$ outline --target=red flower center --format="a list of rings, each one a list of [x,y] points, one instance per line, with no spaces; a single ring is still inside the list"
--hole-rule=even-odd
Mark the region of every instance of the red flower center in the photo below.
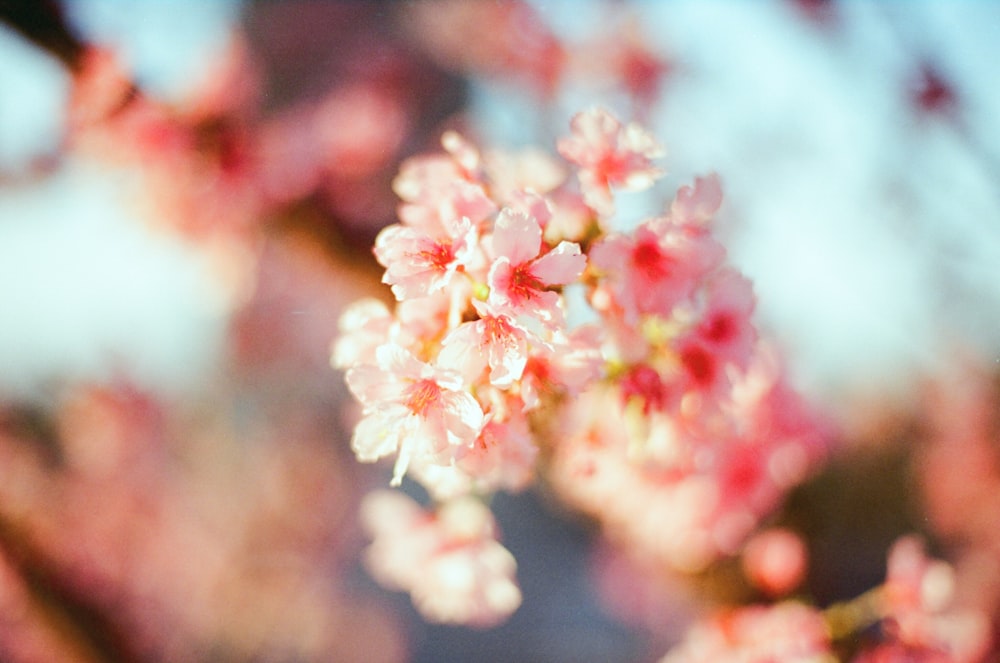
[[[633,249],[631,258],[634,266],[649,279],[654,281],[663,279],[669,276],[674,261],[662,252],[655,240],[645,240],[637,244]]]
[[[701,336],[707,340],[717,344],[722,344],[732,339],[736,332],[736,326],[731,315],[724,313],[720,313],[713,316],[702,325],[701,332]]]
[[[509,286],[509,294],[512,300],[517,301],[529,300],[533,298],[536,292],[544,289],[544,285],[530,270],[530,264],[523,264],[518,266],[512,271]]]
[[[682,365],[695,383],[702,387],[707,387],[714,381],[717,369],[715,359],[708,351],[697,345],[692,345],[683,350],[680,357]]]
[[[422,261],[438,270],[445,270],[450,263],[455,259],[453,247],[449,244],[440,243],[436,243],[430,248],[424,249],[419,252],[418,258]]]

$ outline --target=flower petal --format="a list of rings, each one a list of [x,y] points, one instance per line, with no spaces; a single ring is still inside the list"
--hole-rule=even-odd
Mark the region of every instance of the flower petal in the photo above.
[[[581,275],[586,266],[586,257],[581,252],[578,243],[563,241],[557,247],[534,262],[531,268],[531,273],[540,281],[548,285],[560,285],[573,282]]]
[[[541,247],[542,233],[541,227],[534,218],[523,212],[518,212],[505,207],[500,213],[496,221],[492,241],[493,245],[494,257],[505,257],[514,265],[518,265],[533,259],[537,257]]]

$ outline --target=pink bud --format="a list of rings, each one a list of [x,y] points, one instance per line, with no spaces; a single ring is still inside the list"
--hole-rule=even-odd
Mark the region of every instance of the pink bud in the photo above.
[[[807,554],[805,545],[800,537],[789,529],[773,528],[755,535],[746,545],[743,552],[743,570],[750,582],[761,591],[771,596],[780,596],[788,593],[797,587],[803,579],[807,564]]]

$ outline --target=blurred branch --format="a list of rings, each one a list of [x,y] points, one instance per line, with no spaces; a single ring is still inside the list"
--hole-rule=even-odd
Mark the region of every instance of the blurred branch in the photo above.
[[[43,633],[45,640],[58,649],[59,660],[87,663],[131,663],[140,660],[126,648],[126,642],[120,631],[107,617],[83,598],[66,588],[60,577],[60,572],[30,540],[28,533],[13,523],[7,514],[0,513],[0,555],[23,582],[27,598],[21,628]],[[58,652],[46,651],[54,656]]]
[[[0,408],[0,448],[3,448],[5,489],[0,497],[0,605],[17,605],[19,618],[5,625],[0,615],[0,653],[17,656],[7,649],[21,646],[41,648],[56,661],[94,663],[138,661],[121,626],[89,596],[73,585],[72,571],[55,559],[44,536],[39,538],[36,518],[45,506],[31,495],[47,493],[63,477],[62,446],[58,430],[51,414],[39,408],[10,406]],[[10,476],[19,476],[34,487],[28,494],[19,496],[17,487],[11,488]]]
[[[85,46],[72,32],[66,22],[61,5],[54,0],[0,0],[0,20],[39,47],[55,56],[68,68],[74,72],[78,69]]]

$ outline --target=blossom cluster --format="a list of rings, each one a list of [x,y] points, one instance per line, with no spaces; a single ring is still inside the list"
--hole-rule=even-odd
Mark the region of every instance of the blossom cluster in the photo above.
[[[363,408],[351,441],[355,454],[363,463],[394,457],[393,486],[411,475],[443,509],[453,500],[524,488],[541,474],[565,501],[598,519],[609,533],[680,571],[697,571],[720,555],[733,554],[758,523],[823,455],[824,431],[783,379],[777,359],[759,339],[751,320],[755,300],[750,282],[726,262],[726,250],[712,234],[711,222],[723,199],[719,179],[711,174],[681,188],[664,211],[626,231],[616,213],[618,192],[648,189],[663,173],[654,161],[664,153],[650,133],[636,123],[624,124],[606,110],[593,109],[577,114],[557,148],[564,162],[534,151],[517,154],[483,153],[454,131],[443,135],[445,154],[416,157],[404,163],[393,189],[400,196],[399,221],[380,232],[373,250],[397,304],[393,310],[377,299],[360,300],[343,313],[332,359]],[[388,583],[419,595],[426,577],[406,585],[396,573]],[[465,622],[470,615],[425,611],[430,618]]]
[[[692,626],[681,643],[664,657],[660,663],[690,663],[719,661],[829,663],[840,660],[862,663],[892,662],[973,663],[982,660],[990,646],[989,624],[983,613],[955,606],[953,599],[953,569],[948,563],[928,557],[921,540],[915,536],[903,536],[889,550],[886,577],[884,584],[851,601],[821,610],[798,601],[788,600],[770,606],[756,605],[721,612]],[[874,637],[862,639],[856,637],[857,632],[872,631],[876,625]]]

